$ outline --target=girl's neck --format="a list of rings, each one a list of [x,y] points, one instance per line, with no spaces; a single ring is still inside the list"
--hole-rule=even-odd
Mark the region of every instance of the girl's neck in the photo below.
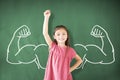
[[[63,47],[68,47],[64,44],[58,44],[58,46]]]

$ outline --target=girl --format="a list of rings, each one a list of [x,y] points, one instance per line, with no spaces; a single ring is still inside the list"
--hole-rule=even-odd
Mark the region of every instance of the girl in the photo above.
[[[49,18],[51,14],[50,10],[46,10],[44,13],[44,17],[43,32],[44,37],[49,47],[49,54],[48,61],[46,66],[45,77],[44,75],[44,80],[72,80],[71,72],[77,68],[82,62],[82,59],[78,56],[80,55],[77,55],[73,48],[72,49],[69,45],[69,36],[68,31],[65,26],[62,25],[56,26],[54,34],[54,40],[52,41],[48,33],[48,26]],[[73,58],[77,59],[76,60],[76,63],[71,67],[70,68],[70,63]]]

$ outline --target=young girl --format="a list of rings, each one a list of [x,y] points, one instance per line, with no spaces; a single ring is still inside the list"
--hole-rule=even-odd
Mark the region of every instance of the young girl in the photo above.
[[[49,47],[49,54],[48,61],[46,66],[45,77],[44,75],[44,80],[72,80],[71,72],[77,68],[82,62],[82,60],[79,55],[77,55],[73,48],[72,49],[69,45],[69,36],[68,31],[65,26],[62,25],[56,26],[54,34],[54,40],[52,41],[48,33],[48,26],[49,18],[51,14],[50,10],[46,10],[44,13],[44,17],[43,32],[44,37]],[[73,58],[77,59],[76,60],[76,63],[71,67],[70,68],[70,63]]]

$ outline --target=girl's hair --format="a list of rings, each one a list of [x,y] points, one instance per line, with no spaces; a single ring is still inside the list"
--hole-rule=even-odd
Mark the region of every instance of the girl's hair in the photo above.
[[[55,35],[55,32],[60,29],[62,28],[63,29],[67,32],[67,40],[65,41],[65,45],[68,46],[70,46],[69,41],[70,37],[69,39],[69,33],[67,28],[63,25],[59,25],[55,27],[53,35]],[[55,38],[53,41],[54,42],[57,44],[57,42]]]

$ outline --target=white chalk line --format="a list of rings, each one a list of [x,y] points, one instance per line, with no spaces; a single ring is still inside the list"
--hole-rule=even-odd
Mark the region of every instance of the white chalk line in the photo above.
[[[102,45],[100,48],[98,45],[92,44],[82,45],[84,44],[74,44],[74,46],[78,46],[82,47],[87,51],[88,51],[87,47],[94,47],[101,51],[101,55],[102,54],[107,57],[107,53],[105,52],[104,51],[104,47],[105,47],[104,43],[104,39],[102,38],[105,38],[106,37],[109,43],[112,50],[111,51],[112,55],[111,55],[113,59],[111,59],[113,60],[109,62],[105,62],[102,60],[98,62],[93,62],[89,60],[86,58],[87,54],[84,54],[83,61],[83,62],[77,69],[81,68],[81,66],[83,70],[85,63],[86,65],[86,62],[93,64],[101,64],[105,65],[114,63],[115,61],[115,54],[113,45],[108,35],[108,34],[105,29],[104,29],[100,26],[99,25],[95,25],[95,27],[94,25],[90,34],[95,37],[98,38],[100,38],[101,39],[101,43]],[[106,35],[103,35],[103,31],[105,34]],[[102,29],[102,33],[101,31]],[[90,53],[89,52],[89,54],[90,54]]]
[[[26,38],[31,35],[31,33],[29,27],[25,25],[23,25],[20,27],[14,32],[9,44],[8,45],[7,50],[7,54],[6,61],[11,64],[17,65],[18,64],[27,64],[36,63],[36,64],[39,70],[40,69],[45,69],[45,67],[43,67],[40,63],[40,61],[37,54],[33,53],[36,55],[34,55],[34,59],[33,59],[28,62],[24,61],[25,62],[18,60],[17,64],[16,62],[12,62],[9,60],[10,50],[12,44],[15,38],[18,38],[18,40],[16,44],[17,44],[18,50],[15,54],[14,52],[15,55],[13,56],[18,56],[16,55],[20,54],[20,51],[27,47],[34,47],[34,52],[37,48],[47,46],[46,44],[40,44],[36,46],[37,45],[31,44],[27,44],[21,47],[20,46],[20,41],[22,38]],[[115,54],[113,45],[109,37],[107,32],[102,27],[98,25],[95,25],[95,27],[94,25],[90,34],[95,37],[98,38],[102,39],[101,40],[102,45],[100,48],[98,45],[92,44],[85,45],[77,43],[78,44],[74,44],[74,46],[78,46],[82,47],[87,51],[88,51],[87,47],[94,47],[100,50],[101,51],[101,55],[102,54],[105,56],[107,56],[107,52],[106,54],[103,49],[104,49],[105,45],[104,44],[104,39],[102,38],[106,37],[107,38],[109,43],[111,46],[112,50],[112,54],[113,60],[109,62],[105,63],[102,61],[104,60],[102,60],[98,62],[93,62],[89,60],[86,58],[87,54],[84,54],[83,58],[83,62],[77,69],[81,68],[81,66],[83,70],[85,63],[86,65],[86,62],[93,64],[104,64],[108,65],[106,64],[111,64],[115,62]],[[106,35],[103,35],[104,34]]]

